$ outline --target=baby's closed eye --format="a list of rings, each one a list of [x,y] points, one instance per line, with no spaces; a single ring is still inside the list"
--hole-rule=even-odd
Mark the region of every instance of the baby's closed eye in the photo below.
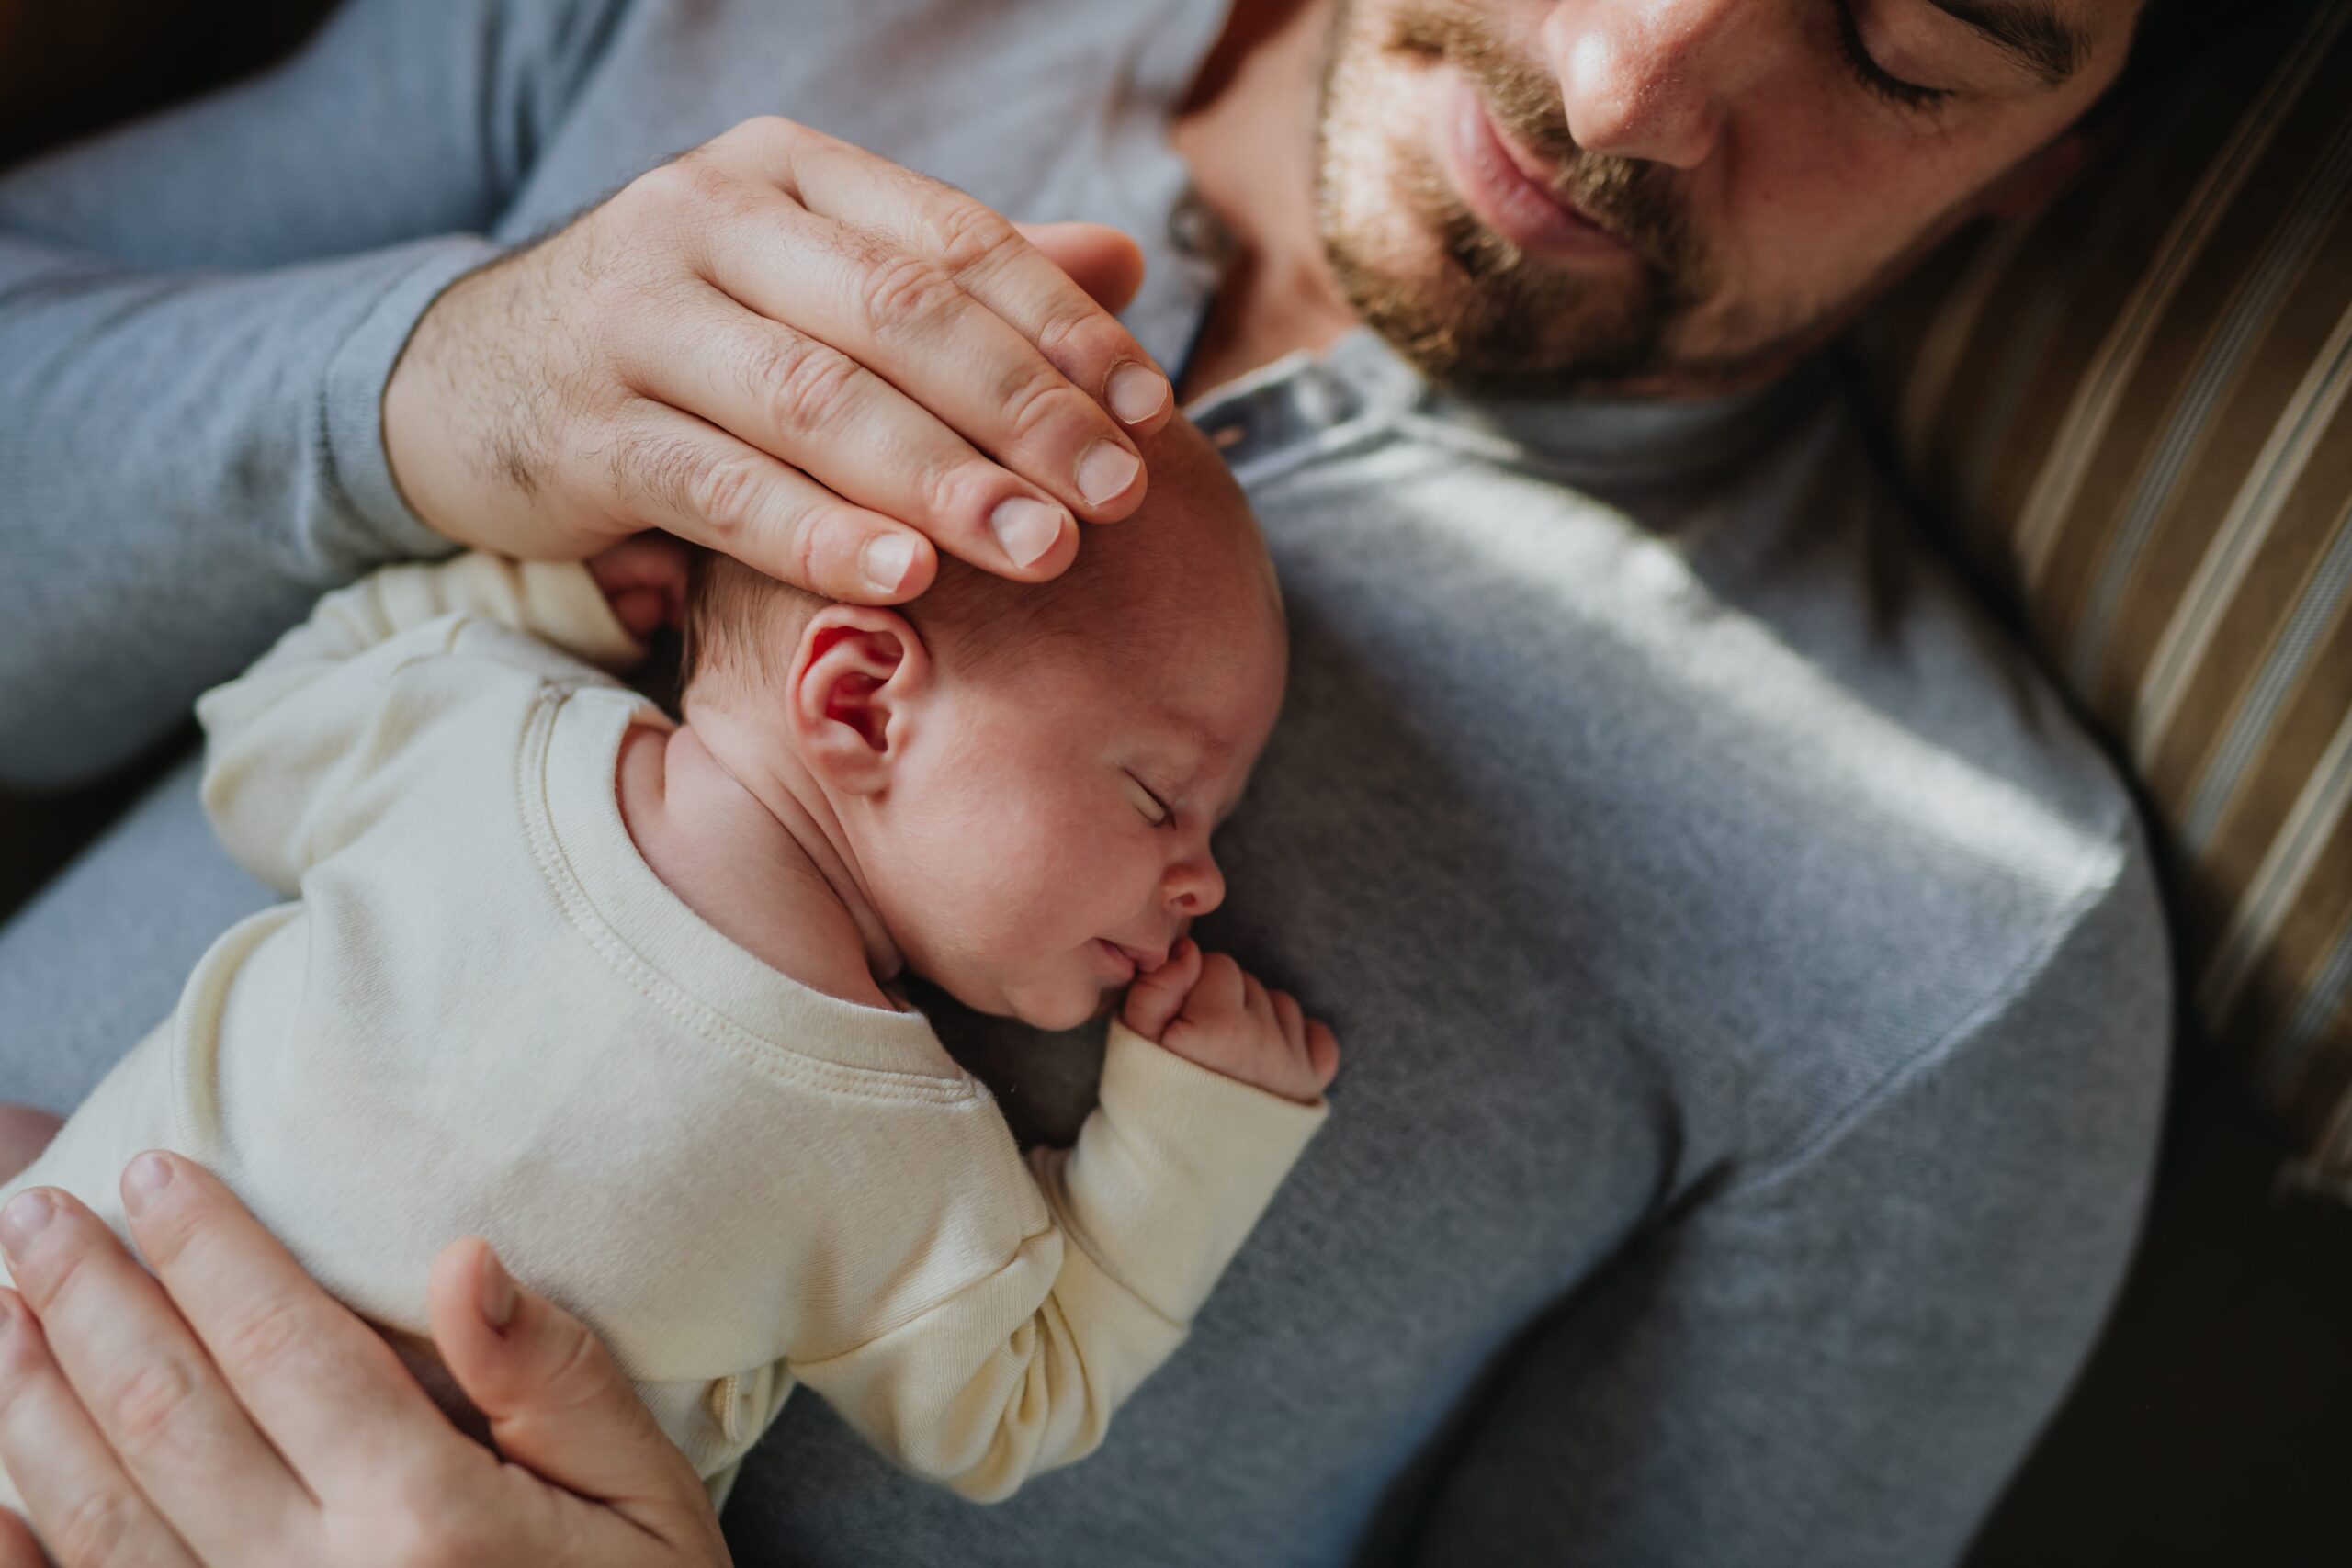
[[[1152,790],[1130,771],[1125,773],[1131,796],[1144,818],[1154,826],[1162,826],[1172,818],[1172,810],[1163,798]]]

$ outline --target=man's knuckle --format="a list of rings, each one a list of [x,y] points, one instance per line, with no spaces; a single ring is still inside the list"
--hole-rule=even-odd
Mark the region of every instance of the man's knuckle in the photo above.
[[[802,517],[796,556],[803,584],[817,584],[827,562],[853,561],[866,530],[858,514],[846,507],[827,504],[811,507]]]
[[[38,1259],[39,1266],[29,1270],[19,1269],[17,1285],[24,1295],[47,1320],[73,1322],[76,1316],[75,1302],[92,1286],[91,1263],[96,1252],[89,1247],[68,1244]]]
[[[676,436],[657,436],[623,443],[613,453],[612,480],[616,497],[629,513],[660,509],[679,514],[690,511],[689,499],[695,491],[697,473],[709,456],[697,442]]]
[[[1102,311],[1084,300],[1056,303],[1037,325],[1034,339],[1040,352],[1057,364],[1072,366],[1100,366],[1105,370],[1125,349],[1120,334]]]
[[[640,202],[661,213],[667,222],[675,222],[680,216],[696,213],[730,197],[736,182],[732,175],[715,161],[696,152],[684,154],[639,175],[626,193],[635,202]]]
[[[765,480],[757,462],[684,436],[655,438],[631,443],[616,459],[613,474],[614,491],[625,509],[635,514],[650,510],[697,521],[719,542],[741,532],[753,514]]]
[[[895,247],[884,247],[863,261],[858,299],[866,327],[877,336],[907,338],[925,337],[942,329],[960,300],[961,292],[946,274],[929,260]]]
[[[770,424],[780,432],[806,437],[821,434],[842,416],[859,374],[857,365],[837,351],[813,340],[797,334],[772,339],[752,358],[751,373]]]
[[[714,453],[698,460],[684,489],[684,510],[708,523],[721,536],[742,533],[753,517],[763,484],[762,475],[751,460]]]
[[[815,134],[803,124],[782,115],[769,113],[749,117],[722,134],[717,141],[769,148],[780,146]]]
[[[605,1395],[610,1381],[610,1366],[598,1341],[583,1326],[574,1324],[544,1382],[553,1404],[575,1408],[593,1404]]]
[[[935,468],[921,479],[915,488],[933,525],[944,527],[954,521],[973,519],[981,513],[1001,476],[998,471],[983,462],[952,462]]]
[[[44,1526],[55,1561],[77,1568],[127,1568],[137,1560],[141,1514],[139,1505],[126,1489],[99,1484],[69,1500]]]
[[[199,1247],[215,1235],[213,1208],[208,1201],[187,1201],[186,1183],[173,1183],[140,1215],[135,1226],[136,1241],[151,1269],[161,1271],[172,1269],[193,1247]]]
[[[140,1364],[120,1376],[104,1400],[107,1427],[119,1451],[131,1460],[171,1444],[181,1433],[182,1418],[196,1393],[197,1383],[191,1370],[177,1357],[169,1356]]]
[[[266,1377],[284,1366],[306,1344],[312,1327],[309,1314],[292,1301],[266,1298],[253,1303],[221,1331],[213,1342],[216,1359],[233,1377]]]
[[[932,247],[941,265],[952,276],[958,277],[998,262],[1021,243],[1017,230],[1001,215],[952,187],[942,187],[948,195],[936,207],[930,221]]]
[[[999,390],[998,402],[1009,438],[1015,443],[1031,440],[1059,419],[1071,418],[1082,422],[1089,416],[1085,399],[1056,371],[1043,364],[1031,364],[1008,376]]]

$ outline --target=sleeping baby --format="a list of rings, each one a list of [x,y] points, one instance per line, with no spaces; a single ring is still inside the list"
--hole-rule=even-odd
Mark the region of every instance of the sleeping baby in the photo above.
[[[172,1016],[128,1055],[0,1199],[31,1184],[64,1187],[122,1228],[116,1175],[139,1149],[169,1146],[216,1170],[324,1284],[401,1345],[424,1344],[427,1266],[452,1238],[486,1235],[514,1271],[586,1319],[716,1495],[794,1388],[808,1384],[899,1464],[983,1501],[1092,1449],[1119,1404],[1167,1357],[1322,1119],[1337,1046],[1294,1002],[1183,936],[1224,895],[1209,836],[1236,801],[1281,704],[1286,640],[1272,566],[1242,496],[1201,436],[1180,420],[1150,446],[1151,498],[1133,520],[1091,530],[1075,566],[1047,585],[1013,584],[947,561],[933,592],[900,611],[831,604],[651,536],[582,565],[520,565],[480,555],[388,570],[333,595],[242,678],[204,696],[206,809],[232,854],[290,901],[231,928],[198,964]],[[894,983],[918,974],[975,1009],[1062,1030],[1118,1005],[1091,1112],[1072,1147],[1021,1151],[987,1090],[957,1066]],[[682,724],[617,680],[668,619],[686,631]]]

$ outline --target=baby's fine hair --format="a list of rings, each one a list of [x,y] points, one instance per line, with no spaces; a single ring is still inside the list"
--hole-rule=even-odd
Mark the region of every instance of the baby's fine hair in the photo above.
[[[1036,584],[1005,580],[941,552],[933,587],[910,603],[898,607],[936,658],[980,669],[1057,637],[1095,638],[1114,657],[1125,640],[1116,636],[1182,588],[1203,549],[1239,549],[1258,567],[1277,616],[1281,601],[1257,523],[1230,471],[1195,427],[1181,418],[1143,445],[1152,485],[1142,509],[1123,523],[1082,525],[1078,557],[1060,576]],[[681,692],[718,670],[753,659],[752,672],[780,673],[808,621],[832,601],[786,584],[718,553],[698,552],[690,576],[680,675]]]

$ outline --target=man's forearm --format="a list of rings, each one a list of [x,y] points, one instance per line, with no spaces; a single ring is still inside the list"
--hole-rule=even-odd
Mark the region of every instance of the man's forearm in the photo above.
[[[490,254],[486,242],[455,237],[344,260],[232,278],[178,278],[132,273],[0,238],[0,490],[15,560],[0,585],[0,783],[40,785],[67,782],[121,761],[181,720],[198,691],[237,671],[326,588],[379,561],[430,551],[438,542],[405,512],[382,461],[378,409],[383,379],[417,313],[447,281]]]
[[[607,37],[604,17],[627,0],[555,0],[523,7],[489,0],[344,0],[319,36],[286,64],[217,95],[24,164],[0,177],[0,522],[16,548],[0,591],[0,784],[58,784],[117,763],[181,720],[197,691],[238,671],[328,587],[380,560],[438,547],[391,487],[381,451],[380,397],[390,366],[428,300],[496,249],[485,240]]]

